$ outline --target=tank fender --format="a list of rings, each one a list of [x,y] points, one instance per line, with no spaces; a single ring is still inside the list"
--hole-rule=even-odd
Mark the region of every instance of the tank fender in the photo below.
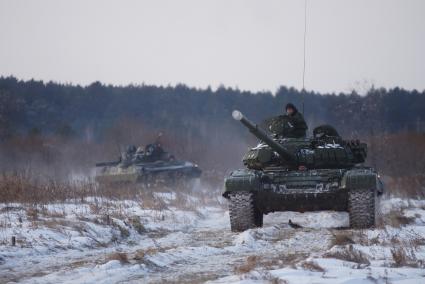
[[[378,188],[378,182],[377,174],[373,170],[369,169],[353,169],[346,171],[341,181],[341,188],[345,188],[350,190],[361,189],[367,189],[374,190]]]
[[[231,173],[225,180],[225,189],[222,197],[228,198],[228,194],[232,192],[248,191],[251,192],[256,191],[260,191],[262,187],[261,182],[262,174],[260,171],[244,169],[239,169],[241,170],[236,170]]]

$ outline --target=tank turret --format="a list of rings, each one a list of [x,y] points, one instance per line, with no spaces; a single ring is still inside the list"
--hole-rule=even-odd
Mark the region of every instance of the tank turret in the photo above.
[[[315,136],[312,138],[273,138],[258,126],[245,117],[240,111],[235,110],[232,114],[233,118],[241,123],[248,128],[251,133],[261,140],[257,146],[251,149],[243,158],[243,162],[248,168],[257,169],[262,169],[270,167],[281,167],[289,169],[296,169],[300,167],[305,167],[310,169],[333,168],[349,168],[357,164],[364,162],[367,154],[367,145],[357,140],[350,141],[346,141],[341,138],[333,127],[327,125],[317,127],[314,132]]]
[[[245,117],[243,115],[240,111],[236,110],[232,111],[232,115],[234,119],[239,121],[249,129],[251,133],[261,140],[277,153],[284,159],[288,162],[290,163],[295,161],[295,156],[290,152],[281,144],[280,144],[274,140],[266,133],[255,124],[250,121]]]

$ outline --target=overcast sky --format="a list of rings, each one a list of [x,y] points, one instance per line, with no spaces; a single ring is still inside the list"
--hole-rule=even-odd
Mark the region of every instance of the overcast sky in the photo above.
[[[302,88],[304,13],[304,1],[264,0],[194,0],[108,1],[102,0],[36,1],[0,0],[0,76],[13,75],[23,79],[31,78],[85,84],[98,80],[102,82],[115,84],[142,83],[167,85],[180,82],[199,87],[224,85],[251,90],[275,90],[281,85]],[[399,86],[409,89],[425,90],[425,0],[309,0],[307,14],[306,72],[305,89],[323,92],[362,90],[373,85],[387,87]]]

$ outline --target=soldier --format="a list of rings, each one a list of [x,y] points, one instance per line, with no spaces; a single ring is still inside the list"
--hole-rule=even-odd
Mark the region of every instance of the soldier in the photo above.
[[[306,136],[307,125],[301,113],[299,113],[296,107],[292,103],[288,103],[285,108],[286,114],[282,115],[266,120],[265,124],[269,131],[278,137],[287,138],[302,138]]]
[[[122,153],[121,160],[121,162],[122,166],[126,167],[131,164],[132,161],[136,152],[136,147],[133,145],[128,145],[126,151]]]
[[[149,144],[146,146],[145,151],[145,155],[150,158],[149,159],[153,161],[161,159],[161,158],[164,153],[164,151],[161,145],[156,141],[155,143]]]
[[[295,138],[299,138],[307,136],[306,135],[306,131],[308,128],[303,116],[292,103],[288,103],[285,108],[287,114],[290,119],[288,123],[292,130],[290,131],[290,135]]]
[[[133,160],[135,162],[141,162],[143,160],[144,154],[144,145],[143,147],[142,145],[138,147],[135,153]]]

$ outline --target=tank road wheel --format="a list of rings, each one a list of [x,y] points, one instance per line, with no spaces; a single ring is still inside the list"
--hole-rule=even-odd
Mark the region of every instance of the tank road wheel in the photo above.
[[[263,225],[263,214],[255,207],[254,198],[254,194],[247,192],[237,192],[229,194],[230,201],[229,206],[230,222],[232,232],[241,232],[251,228],[260,227]]]
[[[379,201],[375,190],[367,189],[354,189],[349,191],[348,202],[348,206],[350,227],[359,229],[368,228],[375,226],[376,216],[376,212],[379,207]]]

